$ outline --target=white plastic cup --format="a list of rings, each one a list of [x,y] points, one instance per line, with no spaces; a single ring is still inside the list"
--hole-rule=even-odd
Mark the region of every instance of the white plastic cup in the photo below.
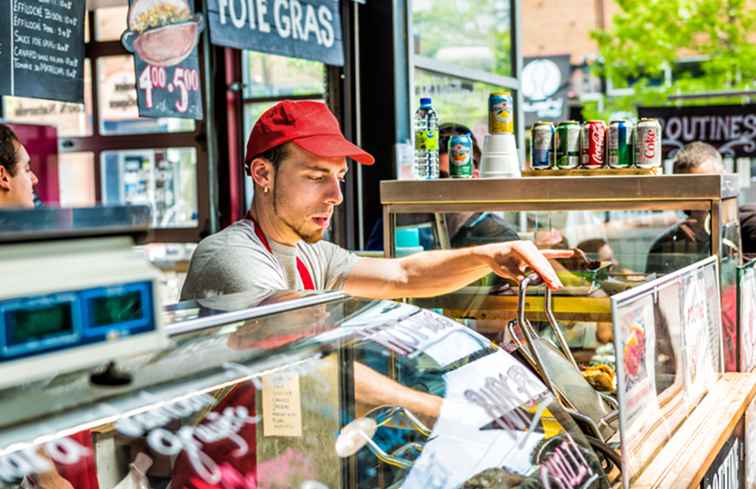
[[[493,134],[495,135],[485,135],[484,142],[483,154],[480,167],[481,177],[486,178],[517,177],[521,176],[520,166],[515,139],[513,134]]]
[[[509,153],[517,151],[515,138],[513,134],[489,134],[484,137],[483,153],[489,152],[494,153]]]

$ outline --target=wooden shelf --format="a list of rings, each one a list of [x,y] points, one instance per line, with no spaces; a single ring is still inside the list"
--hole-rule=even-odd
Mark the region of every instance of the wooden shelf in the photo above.
[[[557,176],[572,177],[609,176],[639,176],[660,175],[664,174],[662,168],[630,168],[616,169],[612,168],[590,169],[580,169],[560,169],[538,170],[524,170],[521,174],[525,177],[553,177]]]
[[[478,320],[499,320],[502,328],[506,326],[506,322],[516,317],[517,309],[517,296],[495,296],[483,295],[474,288],[465,288],[455,293],[435,298],[416,300],[412,302],[426,308],[442,308],[447,316],[461,318],[470,318]],[[611,322],[611,302],[609,297],[561,296],[554,296],[554,312],[559,320]],[[528,296],[526,300],[526,316],[532,321],[546,321],[543,296]]]

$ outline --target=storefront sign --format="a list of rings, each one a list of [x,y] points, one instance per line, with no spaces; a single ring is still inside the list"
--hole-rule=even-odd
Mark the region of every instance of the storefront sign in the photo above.
[[[314,60],[331,65],[342,66],[344,61],[339,4],[338,0],[208,0],[208,17],[211,42],[218,45],[241,49],[246,49],[284,56]]]
[[[39,98],[79,103],[83,103],[84,95],[83,69],[84,63],[84,24],[85,2],[77,0],[7,0],[0,7],[0,90],[1,94]]]
[[[553,56],[525,58],[521,77],[522,81],[521,85],[524,98],[524,109],[526,126],[532,126],[537,120],[556,121],[566,119],[568,110],[567,99],[567,90],[569,86],[571,70],[569,54]]]
[[[662,125],[663,135],[663,154],[665,158],[671,158],[686,144],[696,141],[706,142],[717,148],[722,155],[736,157],[756,157],[756,104],[738,105],[675,107],[640,107],[638,111],[639,117],[650,117],[659,119]]]
[[[199,66],[197,46],[204,23],[202,14],[194,14],[193,0],[130,0],[128,19],[128,29],[122,37],[122,43],[126,49],[134,54],[139,115],[146,117],[175,117],[199,119],[203,117]]]
[[[700,485],[701,489],[740,489],[745,487],[745,469],[743,461],[744,453],[743,432],[744,424],[742,419],[733,434],[725,444],[706,473]]]

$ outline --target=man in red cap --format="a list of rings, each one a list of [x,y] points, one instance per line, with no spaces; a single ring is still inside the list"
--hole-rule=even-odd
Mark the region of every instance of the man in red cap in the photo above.
[[[427,297],[451,292],[493,272],[505,277],[520,277],[527,267],[540,274],[550,288],[562,286],[547,259],[571,256],[569,251],[539,251],[531,242],[513,241],[459,249],[422,252],[401,259],[361,258],[333,244],[322,240],[336,206],[342,202],[341,184],[348,170],[347,157],[367,165],[374,164],[374,158],[342,136],[338,122],[325,104],[311,101],[282,101],[265,112],[256,123],[248,140],[245,166],[254,183],[254,198],[247,216],[222,231],[203,240],[195,251],[181,296],[182,300],[239,292],[255,287],[307,290],[342,289],[352,295],[372,298]]]

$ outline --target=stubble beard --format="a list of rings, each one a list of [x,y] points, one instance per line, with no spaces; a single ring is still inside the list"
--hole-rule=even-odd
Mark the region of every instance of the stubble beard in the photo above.
[[[323,239],[324,230],[317,230],[313,232],[308,232],[304,229],[306,223],[303,222],[298,224],[294,223],[278,212],[278,198],[277,185],[273,185],[273,207],[274,213],[278,218],[282,222],[294,233],[302,240],[308,244],[314,244]]]

